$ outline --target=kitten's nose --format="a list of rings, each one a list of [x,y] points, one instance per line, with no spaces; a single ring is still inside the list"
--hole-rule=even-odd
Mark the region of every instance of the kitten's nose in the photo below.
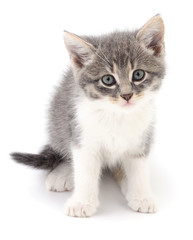
[[[120,95],[122,98],[128,102],[131,98],[133,95],[133,93],[129,93],[131,94],[126,94]]]

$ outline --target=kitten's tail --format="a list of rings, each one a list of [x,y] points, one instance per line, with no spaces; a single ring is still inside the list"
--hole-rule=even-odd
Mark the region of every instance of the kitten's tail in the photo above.
[[[17,152],[9,154],[11,155],[11,156],[16,162],[31,166],[35,168],[42,169],[52,169],[56,167],[63,159],[61,155],[60,155],[55,151],[48,145],[46,145],[42,151],[38,154],[20,153]]]

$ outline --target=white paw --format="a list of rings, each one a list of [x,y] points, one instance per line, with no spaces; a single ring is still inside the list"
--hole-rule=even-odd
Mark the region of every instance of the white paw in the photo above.
[[[152,197],[146,197],[142,198],[134,198],[128,201],[128,204],[131,209],[138,212],[145,213],[155,213],[157,210],[156,204],[154,198]]]
[[[69,174],[60,173],[56,172],[52,171],[54,172],[49,173],[49,174],[46,179],[46,188],[50,191],[58,191],[56,192],[68,191],[72,189],[73,187],[73,180],[71,175]]]
[[[98,202],[94,203],[84,202],[75,201],[72,199],[70,199],[65,205],[65,214],[72,217],[89,217],[95,214],[97,210],[98,204],[99,206]]]

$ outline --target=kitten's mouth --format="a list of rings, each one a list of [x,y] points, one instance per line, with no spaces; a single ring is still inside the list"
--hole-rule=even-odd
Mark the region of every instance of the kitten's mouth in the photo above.
[[[132,105],[133,104],[129,101],[125,102],[123,105],[124,107],[128,107]]]
[[[117,100],[118,105],[122,108],[128,108],[133,106],[134,104],[134,102],[130,100],[128,101],[123,101],[121,98],[118,102]]]
[[[116,104],[118,104],[121,108],[125,108],[128,107],[126,108],[133,106],[134,105],[134,101],[131,100],[131,99],[127,101],[126,101],[121,98],[117,99],[110,99],[111,103]]]

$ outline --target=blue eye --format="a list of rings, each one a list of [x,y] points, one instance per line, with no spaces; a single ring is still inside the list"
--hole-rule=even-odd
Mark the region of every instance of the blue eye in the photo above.
[[[104,85],[109,86],[114,86],[112,85],[116,84],[115,78],[111,75],[106,75],[102,77],[101,80]]]
[[[143,70],[139,69],[137,71],[136,69],[133,73],[132,80],[138,82],[136,81],[141,81],[144,77],[145,76],[145,72]]]

